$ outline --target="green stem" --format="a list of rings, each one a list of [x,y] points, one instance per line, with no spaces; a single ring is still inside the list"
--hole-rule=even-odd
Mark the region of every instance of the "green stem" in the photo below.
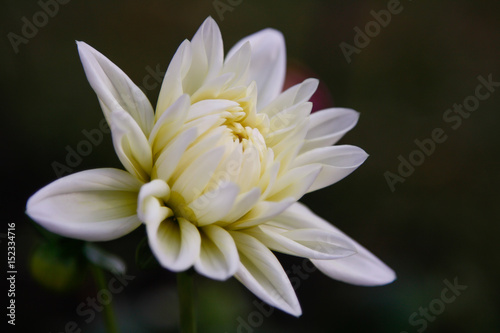
[[[104,309],[103,310],[104,319],[106,327],[106,333],[118,333],[118,331],[114,314],[111,300],[103,305]],[[91,269],[96,283],[99,290],[107,290],[108,288],[103,271],[100,267],[95,265],[91,265]]]
[[[179,299],[180,323],[180,333],[196,333],[196,325],[194,303],[193,280],[193,272],[189,271],[185,271],[177,274],[177,284]]]

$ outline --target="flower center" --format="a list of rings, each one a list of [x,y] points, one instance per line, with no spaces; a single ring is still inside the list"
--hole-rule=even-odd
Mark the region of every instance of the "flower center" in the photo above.
[[[236,107],[231,110],[228,110],[228,114],[224,116],[225,122],[221,125],[227,127],[231,132],[235,141],[241,142],[245,139],[248,139],[248,135],[247,130],[249,127],[242,126],[242,122],[247,116],[244,110],[240,107]]]

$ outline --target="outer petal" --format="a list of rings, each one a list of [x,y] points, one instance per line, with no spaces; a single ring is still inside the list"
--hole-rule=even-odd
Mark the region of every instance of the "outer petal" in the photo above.
[[[55,233],[68,237],[91,241],[104,241],[118,238],[130,232],[140,225],[140,221],[136,215],[138,191],[142,183],[125,171],[110,168],[108,169],[94,169],[73,174],[57,180],[41,189],[28,200],[26,213],[34,220],[47,229]]]
[[[201,244],[200,255],[195,263],[195,269],[201,274],[213,279],[220,280],[225,280],[234,275],[238,269],[239,261],[238,252],[234,240],[228,232],[219,226],[210,225],[205,227],[201,228]]]
[[[83,42],[77,42],[79,54],[86,74],[90,84],[96,93],[102,105],[105,115],[109,123],[109,113],[119,107],[128,112],[139,125],[146,136],[148,136],[153,126],[154,116],[153,108],[145,95],[130,79],[126,74],[103,55],[87,44]]]
[[[319,147],[329,146],[334,144],[345,134],[355,126],[359,118],[359,113],[351,109],[341,108],[331,108],[315,112],[310,117],[309,127],[304,144],[301,150],[303,152]]]
[[[296,229],[288,231],[276,227],[265,225],[261,225],[247,230],[247,233],[255,237],[272,250],[288,254],[307,258],[322,259],[336,259],[346,257],[356,253],[355,247],[350,239],[337,233],[330,232],[320,229],[307,228],[303,229]]]
[[[268,105],[259,112],[266,113],[269,117],[273,117],[282,111],[293,106],[308,102],[311,97],[317,89],[319,82],[319,80],[313,78],[309,78],[300,83],[293,86],[281,93]],[[279,124],[272,126],[272,130],[274,131],[284,127],[280,123],[287,123],[287,117],[281,117],[282,119],[274,120]]]
[[[396,276],[393,270],[386,265],[379,259],[358,243],[350,238],[328,222],[322,219],[313,213],[306,207],[300,203],[296,203],[279,216],[274,218],[272,224],[280,227],[293,229],[296,228],[318,228],[336,233],[350,239],[356,250],[357,254],[347,257],[334,260],[312,260],[313,263],[325,274],[335,279],[348,283],[365,286],[374,286],[387,284],[395,280]]]
[[[279,261],[269,249],[255,238],[242,232],[231,232],[239,251],[240,259],[240,266],[235,277],[257,296],[271,305],[297,317],[301,315],[301,309],[295,293],[291,284]]]
[[[338,146],[331,146],[313,149],[297,157],[294,162],[294,166],[301,166],[319,163],[322,167],[322,169],[318,176],[312,184],[308,191],[309,192],[331,185],[336,182],[339,181],[351,173],[356,169],[367,159],[368,155],[365,151],[358,147],[349,145],[342,145]]]
[[[201,238],[198,229],[190,222],[183,218],[174,219],[169,218],[159,223],[150,223],[146,224],[149,243],[152,251],[162,266],[176,272],[186,270],[194,264],[200,253],[200,248]]]
[[[258,96],[257,109],[259,110],[277,97],[282,90],[285,77],[286,67],[286,51],[284,38],[280,31],[272,29],[264,29],[241,40],[228,52],[226,58],[231,58],[246,42],[250,42],[251,50],[252,54],[249,69],[248,81],[256,81],[258,89]]]

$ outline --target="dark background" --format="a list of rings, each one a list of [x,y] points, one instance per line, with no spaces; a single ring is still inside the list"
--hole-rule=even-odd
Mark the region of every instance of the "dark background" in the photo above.
[[[74,310],[97,292],[90,276],[71,269],[71,264],[50,261],[51,256],[41,250],[42,238],[23,212],[29,195],[58,177],[51,166],[55,160],[65,165],[66,146],[74,148],[85,138],[81,131],[97,128],[102,117],[98,102],[84,75],[74,40],[85,41],[110,58],[140,86],[152,67],[164,71],[180,42],[192,36],[206,17],[211,15],[220,26],[227,50],[242,37],[269,26],[282,31],[286,39],[288,60],[297,77],[297,68],[321,79],[336,106],[351,107],[362,113],[358,125],[341,142],[364,148],[371,156],[357,171],[337,184],[305,196],[302,201],[371,250],[395,270],[399,278],[389,286],[371,288],[350,286],[315,272],[301,279],[297,292],[304,314],[298,319],[276,310],[270,315],[263,315],[253,302],[256,298],[234,279],[223,283],[196,277],[200,332],[499,332],[498,201],[498,134],[500,89],[485,100],[455,130],[442,118],[445,111],[475,93],[479,75],[500,82],[500,1],[401,1],[402,10],[348,62],[339,45],[343,42],[354,45],[355,27],[362,29],[374,19],[370,12],[386,9],[388,1],[232,1],[231,10],[220,16],[211,1],[69,1],[25,44],[19,45],[17,54],[8,39],[8,33],[22,34],[23,16],[33,23],[33,16],[42,9],[35,1],[3,1],[2,6],[1,94],[2,112],[2,234],[7,232],[6,223],[16,223],[16,327],[39,332],[63,332],[67,322],[74,321],[83,332],[105,332],[100,314],[88,323]],[[140,270],[133,260],[136,243],[143,237],[143,228],[119,240],[100,245],[127,260],[129,274],[135,277],[113,300],[121,332],[177,332],[177,304],[174,274],[162,269]],[[383,174],[387,172],[398,173],[399,155],[406,159],[418,148],[413,141],[428,139],[435,128],[443,128],[447,141],[436,144],[435,151],[392,191]],[[102,167],[121,167],[107,135],[73,171]],[[64,281],[84,280],[76,289],[54,292],[35,280],[30,270],[35,252],[42,259],[45,275],[37,279],[64,289]],[[467,286],[450,304],[440,302],[445,280]],[[302,263],[302,259],[280,256],[286,270]],[[432,305],[437,312],[426,319],[417,312]],[[160,86],[146,92],[154,105]],[[6,254],[2,259],[2,276],[6,270]],[[2,238],[1,249],[5,254],[7,241]],[[242,320],[253,325],[243,329]],[[317,101],[329,106],[328,98]]]

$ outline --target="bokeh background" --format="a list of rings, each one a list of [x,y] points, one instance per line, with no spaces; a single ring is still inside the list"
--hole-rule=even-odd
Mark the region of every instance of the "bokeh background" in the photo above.
[[[22,36],[23,17],[30,21],[43,8],[35,1],[3,0],[1,14],[2,49],[0,53],[2,121],[2,231],[5,235],[8,223],[16,223],[17,278],[16,283],[16,328],[40,332],[78,331],[66,323],[73,321],[82,332],[105,332],[99,311],[93,321],[75,310],[88,297],[95,297],[97,290],[90,274],[80,271],[69,253],[54,255],[54,249],[47,249],[43,237],[24,214],[26,200],[31,194],[57,177],[52,165],[54,161],[64,164],[68,146],[74,149],[85,137],[81,131],[98,128],[102,115],[96,98],[85,78],[74,40],[84,40],[110,58],[140,86],[153,70],[164,71],[180,42],[192,36],[206,17],[211,15],[219,24],[227,50],[242,37],[269,26],[282,31],[286,39],[291,81],[314,75],[322,81],[322,94],[316,98],[317,105],[347,107],[360,111],[360,123],[340,142],[360,146],[370,154],[368,161],[350,176],[335,185],[305,196],[302,201],[371,250],[395,270],[399,278],[390,285],[373,288],[357,287],[334,281],[315,271],[301,279],[297,292],[304,314],[298,319],[276,310],[271,314],[255,305],[255,297],[234,279],[221,283],[196,276],[200,332],[500,332],[499,269],[498,159],[500,91],[497,87],[455,131],[443,118],[445,111],[475,93],[479,75],[500,82],[500,1],[400,1],[401,11],[348,60],[339,45],[344,42],[354,46],[355,27],[362,29],[375,18],[369,12],[387,9],[388,1],[279,1],[221,0],[215,4],[229,8],[221,15],[211,1],[68,1],[15,52],[7,34],[12,33]],[[143,228],[119,240],[99,245],[126,260],[131,279],[122,291],[112,296],[121,332],[177,332],[177,299],[174,273],[158,268],[141,269],[134,261],[136,244],[143,238]],[[448,140],[437,144],[433,153],[392,191],[384,174],[397,172],[400,155],[406,158],[418,148],[413,141],[428,139],[435,128],[443,128]],[[108,133],[72,171],[108,166],[120,167]],[[455,281],[468,287],[442,310],[439,304],[446,280]],[[160,87],[150,77],[147,94],[154,105]],[[303,263],[299,258],[280,256],[286,270]],[[2,237],[2,277],[6,269],[6,239]],[[427,318],[418,311],[434,306]],[[72,289],[64,281],[72,281],[77,286]],[[4,289],[2,308],[7,304]]]

